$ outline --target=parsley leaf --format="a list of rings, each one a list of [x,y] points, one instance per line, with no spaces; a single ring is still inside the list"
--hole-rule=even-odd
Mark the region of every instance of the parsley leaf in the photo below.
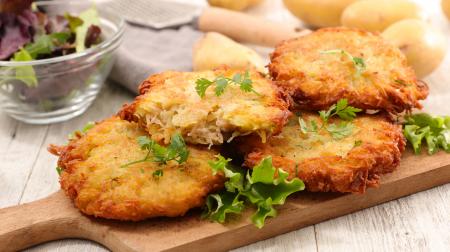
[[[363,142],[361,141],[363,140],[356,140],[354,143],[354,147],[356,147],[361,146]]]
[[[172,135],[170,143],[168,147],[161,146],[155,141],[151,139],[146,136],[141,136],[137,138],[137,141],[140,146],[142,150],[148,150],[147,155],[143,159],[130,162],[121,166],[123,168],[124,168],[137,163],[148,162],[156,162],[162,164],[166,164],[170,161],[174,161],[179,164],[183,163],[187,161],[189,155],[189,151],[182,137],[179,133],[174,133],[176,134]],[[162,177],[162,170],[160,174]]]
[[[85,124],[81,130],[76,130],[68,135],[68,139],[70,140],[74,139],[79,135],[83,135],[85,134],[91,129],[95,126],[95,122],[90,121]]]
[[[300,130],[303,134],[312,133],[317,134],[319,130],[325,129],[330,133],[333,138],[338,140],[346,137],[351,135],[352,131],[354,127],[350,122],[342,122],[338,124],[328,124],[329,120],[334,116],[337,116],[341,119],[345,121],[351,121],[356,117],[356,113],[362,111],[362,110],[348,105],[347,99],[341,99],[335,104],[333,104],[326,112],[325,110],[319,111],[319,115],[322,121],[320,128],[315,120],[310,120],[310,127],[300,116],[299,119]]]
[[[64,170],[62,167],[58,166],[57,165],[56,170],[59,176],[61,175],[61,174]]]
[[[428,114],[424,113],[417,113],[419,114],[410,115],[406,117],[403,129],[403,133],[405,137],[412,146],[416,154],[420,154],[422,142],[425,140],[427,144],[428,150],[428,154],[433,154],[437,152],[441,149],[445,151],[450,153],[450,116],[432,116]]]
[[[252,92],[259,95],[253,88],[252,81],[250,78],[250,75],[248,71],[246,71],[243,78],[241,73],[237,73],[231,78],[227,78],[223,76],[219,76],[215,78],[215,79],[211,81],[205,78],[200,78],[196,80],[196,85],[195,90],[202,99],[204,97],[208,88],[213,84],[215,84],[215,95],[218,96],[222,95],[229,84],[239,85],[240,89],[245,92]]]
[[[245,208],[244,201],[255,206],[257,210],[251,217],[252,222],[259,228],[263,228],[266,217],[275,217],[277,212],[273,205],[282,205],[288,196],[295,192],[303,190],[304,186],[303,182],[297,178],[287,181],[288,173],[280,169],[276,169],[272,164],[272,159],[270,156],[263,159],[263,160],[244,176],[245,172],[242,168],[233,167],[229,163],[231,160],[218,155],[216,160],[209,163],[214,172],[223,171],[228,180],[225,184],[226,189],[219,193],[209,195],[206,202],[205,210],[202,216],[205,218],[222,223],[226,221],[227,214],[231,213],[236,214],[241,214]]]
[[[156,179],[158,179],[163,176],[163,171],[162,169],[159,169],[155,170],[152,174],[152,176]]]
[[[352,131],[354,127],[353,124],[344,122],[342,122],[338,124],[330,124],[326,126],[326,130],[331,134],[333,138],[338,140],[341,139],[342,139],[352,134]]]
[[[210,86],[215,82],[209,80],[205,78],[201,78],[196,80],[196,85],[195,89],[199,96],[202,98],[204,97],[207,89]]]
[[[348,100],[346,99],[340,99],[337,103],[333,105],[326,111],[320,111],[319,114],[322,119],[323,120],[327,122],[329,119],[335,115],[344,120],[349,121],[353,120],[356,116],[356,113],[362,111],[361,109],[353,107],[348,105]]]
[[[330,50],[320,51],[321,54],[340,54],[346,56],[353,64],[356,71],[356,76],[359,77],[366,69],[366,65],[363,59],[364,58],[356,57],[352,56],[350,53],[342,49],[332,49],[334,50]]]

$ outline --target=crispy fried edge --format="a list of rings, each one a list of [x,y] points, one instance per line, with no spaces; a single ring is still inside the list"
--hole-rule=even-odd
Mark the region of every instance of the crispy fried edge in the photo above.
[[[135,115],[136,107],[140,100],[144,99],[144,95],[151,90],[153,86],[163,85],[166,79],[184,72],[168,71],[156,74],[150,76],[140,84],[139,89],[140,95],[130,104],[124,104],[120,110],[117,115],[122,119],[129,121],[139,122],[139,118]],[[276,93],[276,98],[268,105],[277,107],[281,110],[284,111],[283,115],[273,120],[275,127],[272,132],[272,136],[280,133],[285,124],[286,124],[291,113],[288,109],[290,106],[290,100],[286,92],[276,85],[274,83],[272,80],[266,79],[274,89]],[[219,68],[214,70],[215,74],[218,75],[226,71],[234,71],[225,66]],[[254,70],[253,73],[258,74],[261,78],[265,78],[263,74]]]
[[[87,178],[85,178],[75,184],[67,182],[68,176],[76,170],[76,164],[82,160],[86,160],[87,156],[79,155],[75,155],[72,151],[80,146],[79,140],[84,136],[80,133],[76,131],[74,139],[70,140],[68,144],[64,146],[60,146],[52,144],[48,145],[48,151],[52,154],[59,157],[58,164],[63,170],[59,178],[61,187],[69,198],[72,199],[76,207],[82,212],[88,215],[92,215],[103,218],[126,221],[138,221],[155,217],[161,217],[165,216],[170,217],[183,216],[189,209],[181,213],[173,215],[164,214],[164,209],[153,215],[143,214],[139,207],[138,201],[128,201],[117,204],[112,203],[102,207],[101,212],[95,211],[93,212],[79,207],[77,199],[79,191],[83,189]],[[224,176],[216,176],[214,182],[203,188],[204,195],[203,199],[197,199],[191,205],[190,209],[202,206],[208,194],[219,190],[223,188],[223,184],[225,180]],[[196,146],[189,146],[189,147],[201,150],[208,150],[204,147]],[[95,123],[98,124],[110,120],[114,117]]]
[[[415,108],[423,108],[419,101],[424,99],[428,96],[429,90],[427,84],[416,77],[413,69],[407,63],[405,58],[403,59],[405,67],[409,68],[409,78],[413,80],[416,88],[415,97],[411,97],[405,93],[400,94],[393,88],[389,88],[389,90],[385,90],[387,94],[385,98],[376,97],[376,102],[366,102],[371,100],[372,96],[361,94],[356,97],[350,95],[346,89],[333,93],[331,99],[325,99],[319,94],[309,94],[300,88],[291,86],[290,82],[296,82],[303,83],[305,76],[302,72],[300,76],[294,77],[284,73],[283,67],[283,63],[278,61],[278,57],[284,54],[284,46],[290,43],[303,40],[301,36],[293,39],[286,40],[280,43],[270,55],[270,63],[268,66],[270,74],[274,80],[274,83],[284,89],[291,97],[292,104],[297,108],[308,110],[317,110],[326,109],[337,101],[342,98],[347,98],[350,105],[366,110],[371,109],[381,109],[390,112],[396,112],[409,111]],[[355,28],[335,27],[318,29],[315,33],[328,32],[355,32],[363,36],[375,35],[378,36],[378,34],[360,30]]]
[[[298,177],[304,181],[308,191],[317,192],[343,192],[364,193],[368,187],[378,187],[381,174],[393,172],[400,162],[402,152],[404,151],[406,143],[400,125],[391,124],[384,116],[379,116],[385,125],[383,133],[392,139],[392,142],[377,145],[364,143],[360,146],[354,148],[349,152],[345,158],[338,156],[311,158],[302,161],[296,168],[296,164],[293,160],[277,155],[272,155],[273,163],[275,167],[280,168],[286,171],[290,174],[290,178]],[[268,146],[253,138],[248,138],[246,143],[245,139],[241,139],[240,145],[248,145],[242,149],[246,155],[244,164],[248,167],[253,167],[258,163],[266,156],[271,155]],[[346,165],[347,169],[343,169],[335,173],[333,167],[338,163]]]

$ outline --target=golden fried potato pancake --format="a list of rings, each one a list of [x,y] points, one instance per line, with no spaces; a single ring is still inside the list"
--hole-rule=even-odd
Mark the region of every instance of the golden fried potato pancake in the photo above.
[[[260,135],[263,140],[270,135],[274,135],[280,132],[289,115],[288,106],[281,93],[273,83],[258,72],[250,71],[250,77],[254,89],[258,94],[251,92],[245,92],[240,89],[239,85],[229,84],[222,95],[218,96],[214,92],[215,84],[208,88],[202,99],[196,91],[196,81],[201,78],[212,80],[220,76],[231,78],[237,73],[244,75],[244,71],[222,69],[213,71],[191,72],[165,72],[151,76],[140,85],[140,94],[132,104],[125,106],[119,114],[123,118],[128,120],[137,121],[148,131],[154,140],[168,143],[172,134],[176,132],[180,132],[186,141],[195,144],[221,144],[239,135],[246,135],[254,133]]]
[[[289,172],[291,178],[297,177],[303,180],[308,191],[337,192],[364,192],[367,187],[374,187],[378,185],[380,174],[392,172],[398,166],[402,152],[405,147],[405,142],[400,125],[394,125],[381,116],[362,116],[353,120],[351,134],[341,139],[336,139],[324,128],[319,130],[315,133],[309,132],[303,133],[300,128],[297,117],[293,118],[278,136],[272,137],[265,145],[255,138],[239,139],[240,150],[246,154],[245,162],[248,167],[252,167],[265,157],[271,155],[273,159],[274,166]],[[320,119],[317,115],[303,114],[302,117],[308,126],[312,120],[316,121],[320,128]],[[339,125],[340,119],[333,119],[329,122]]]
[[[271,55],[269,70],[277,85],[287,91],[299,108],[309,110],[315,110],[326,109],[340,99],[344,98],[348,99],[350,105],[363,109],[385,110],[391,112],[400,112],[414,108],[421,108],[419,101],[425,99],[428,94],[428,88],[426,84],[418,80],[412,68],[407,64],[407,60],[400,50],[382,39],[379,35],[354,29],[340,27],[321,29],[308,35],[286,41],[279,45]]]
[[[189,209],[202,206],[207,195],[223,186],[224,179],[222,174],[213,175],[207,161],[215,159],[215,151],[193,147],[189,147],[190,154],[187,161],[179,165],[174,161],[170,161],[165,165],[153,162],[144,162],[122,167],[125,164],[145,158],[147,152],[141,149],[137,142],[137,137],[147,135],[145,131],[139,129],[137,124],[114,117],[97,124],[84,135],[80,135],[65,146],[60,147],[54,146],[49,147],[50,152],[59,156],[58,166],[62,169],[60,180],[61,187],[84,214],[111,219],[137,221],[152,217],[163,216],[171,217],[184,215]],[[160,177],[153,177],[153,172],[158,169],[162,169],[164,174]]]

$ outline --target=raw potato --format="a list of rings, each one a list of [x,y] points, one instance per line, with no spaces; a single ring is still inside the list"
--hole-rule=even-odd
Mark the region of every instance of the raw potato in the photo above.
[[[357,0],[284,0],[284,4],[290,11],[293,14],[307,24],[314,27],[319,27],[340,26],[340,19],[342,11],[350,4]]]
[[[243,10],[249,7],[254,6],[262,2],[262,0],[208,0],[208,3],[212,6],[224,8],[239,11]]]
[[[439,31],[424,21],[413,19],[407,19],[395,23],[386,29],[382,34],[382,36],[393,43],[400,48],[402,52],[406,55],[408,62],[414,69],[418,77],[422,78],[430,73],[439,66],[445,55],[447,45],[445,36]]]
[[[253,68],[260,72],[266,73],[265,65],[260,55],[253,50],[245,46],[240,44],[221,34],[212,32],[206,34],[203,38],[198,41],[194,47],[193,56],[193,67],[194,71],[213,70],[221,66],[226,65],[232,69],[240,69]]]
[[[395,22],[405,19],[424,19],[424,13],[418,5],[408,0],[361,0],[363,1],[358,1],[348,6],[342,14],[341,21],[344,26],[361,29],[373,32],[382,31]]]
[[[442,0],[441,2],[441,6],[444,13],[450,21],[450,0]]]

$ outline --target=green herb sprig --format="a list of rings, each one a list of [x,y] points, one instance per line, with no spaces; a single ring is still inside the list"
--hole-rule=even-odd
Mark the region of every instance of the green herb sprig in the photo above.
[[[78,135],[83,135],[85,134],[91,129],[95,126],[95,122],[91,122],[91,121],[85,124],[81,130],[76,130],[68,135],[68,139],[71,140],[75,139],[77,136]]]
[[[359,77],[366,69],[366,65],[363,58],[357,57],[352,56],[350,53],[342,49],[334,49],[330,50],[320,51],[321,54],[340,54],[346,56],[353,64],[356,71],[356,75]]]
[[[320,128],[315,120],[311,120],[309,126],[300,116],[299,119],[300,131],[304,134],[313,133],[317,133],[323,129],[327,130],[333,138],[339,140],[351,135],[354,127],[354,125],[348,121],[352,121],[356,116],[356,112],[357,113],[363,110],[353,107],[348,105],[348,99],[340,99],[337,103],[333,105],[326,111],[319,111],[319,115],[322,121]],[[333,116],[337,116],[341,119],[348,122],[340,122],[339,124],[329,123],[329,121]]]
[[[155,141],[151,139],[146,136],[141,136],[137,138],[137,141],[140,146],[142,150],[147,150],[146,156],[142,159],[130,162],[121,166],[123,168],[127,167],[134,164],[145,162],[155,162],[161,164],[166,164],[170,161],[174,161],[180,164],[186,162],[189,155],[189,151],[182,136],[178,133],[175,133],[171,138],[170,143],[168,147],[161,146]],[[153,174],[154,177],[161,177],[163,174],[162,170],[160,171],[156,170]]]
[[[215,84],[215,93],[217,97],[223,94],[226,88],[230,84],[234,84],[239,86],[242,91],[247,92],[252,92],[259,95],[253,88],[252,81],[250,78],[250,74],[247,70],[244,75],[244,77],[241,73],[237,73],[231,78],[227,78],[223,76],[218,76],[212,81],[205,78],[201,78],[196,80],[196,85],[195,90],[202,99],[205,95],[207,90],[211,85]]]
[[[406,116],[403,129],[403,133],[406,138],[413,148],[416,154],[421,154],[421,148],[422,144],[425,140],[428,148],[428,154],[433,154],[437,152],[441,149],[449,153],[450,153],[450,116],[432,116],[428,114],[424,113],[419,113],[412,115]]]
[[[280,169],[277,170],[272,163],[272,158],[269,156],[264,159],[250,171],[245,172],[242,168],[235,167],[229,164],[232,159],[226,159],[219,154],[216,161],[209,162],[214,174],[220,171],[224,172],[225,176],[228,180],[225,184],[226,189],[219,193],[215,194],[211,194],[207,197],[205,210],[202,216],[216,222],[224,223],[229,214],[241,214],[244,210],[247,203],[256,207],[257,209],[254,213],[251,218],[256,227],[261,228],[264,226],[267,217],[275,217],[277,212],[274,206],[279,205],[283,205],[287,197],[293,193],[304,190],[304,184],[300,179],[296,178],[288,181],[288,173]]]

